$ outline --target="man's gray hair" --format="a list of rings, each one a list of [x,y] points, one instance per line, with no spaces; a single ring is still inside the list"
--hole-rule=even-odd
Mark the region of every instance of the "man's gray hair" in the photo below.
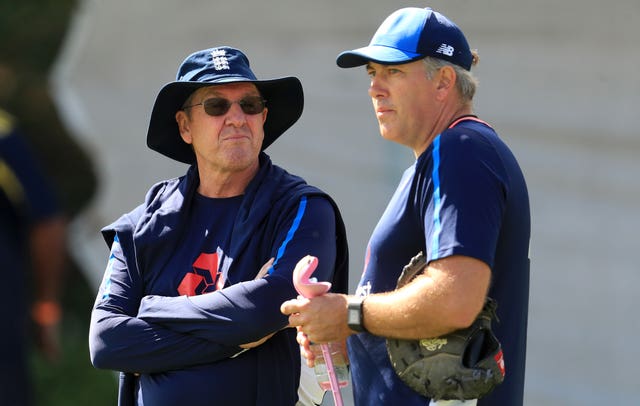
[[[478,80],[471,72],[459,66],[438,58],[428,57],[424,57],[423,61],[425,65],[428,78],[432,79],[434,74],[444,66],[450,66],[455,70],[457,79],[456,80],[456,86],[464,102],[469,102],[473,100],[478,84]]]

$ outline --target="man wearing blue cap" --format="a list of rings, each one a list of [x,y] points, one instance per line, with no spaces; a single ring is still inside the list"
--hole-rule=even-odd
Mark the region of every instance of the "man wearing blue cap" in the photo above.
[[[506,370],[504,381],[491,392],[477,401],[478,405],[522,405],[523,399],[529,285],[529,264],[530,212],[526,183],[515,157],[491,127],[474,115],[472,101],[476,88],[476,80],[469,71],[478,61],[477,53],[471,51],[463,33],[450,19],[429,8],[405,8],[392,13],[380,26],[368,46],[341,53],[336,60],[339,67],[346,68],[365,65],[371,80],[369,90],[382,137],[409,147],[417,160],[405,173],[369,240],[363,273],[355,296],[331,294],[309,300],[294,300],[283,303],[282,312],[290,315],[290,323],[302,331],[298,339],[308,360],[314,359],[307,347],[309,340],[320,343],[347,338],[355,401],[356,405],[423,405],[440,403],[421,395],[401,380],[391,364],[386,346],[386,338],[416,340],[443,336],[471,325],[489,296],[496,300],[499,323],[494,324],[494,332],[502,345]],[[425,254],[427,264],[421,274],[401,289],[395,287],[404,265],[419,251]]]
[[[185,176],[157,183],[149,190],[144,203],[101,230],[111,252],[92,314],[89,342],[92,362],[96,367],[121,371],[119,404],[124,405],[295,405],[300,373],[300,354],[293,329],[287,329],[287,319],[278,310],[284,300],[298,296],[292,283],[292,272],[300,257],[308,254],[320,257],[317,278],[331,281],[336,292],[346,292],[348,259],[345,230],[338,208],[328,195],[272,163],[263,151],[300,118],[303,107],[303,92],[299,79],[292,77],[258,81],[251,70],[246,55],[232,47],[217,47],[193,53],[182,62],[175,81],[161,88],[153,108],[147,138],[148,147],[168,157],[190,165]]]

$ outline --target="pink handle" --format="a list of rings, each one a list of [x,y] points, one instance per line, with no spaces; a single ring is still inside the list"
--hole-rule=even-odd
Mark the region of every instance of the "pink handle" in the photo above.
[[[329,291],[331,287],[331,283],[327,282],[313,282],[309,281],[311,275],[315,270],[318,264],[318,258],[308,255],[307,255],[298,262],[293,272],[293,282],[295,288],[299,294],[306,298],[310,298],[319,296]]]
[[[308,279],[315,270],[318,264],[318,259],[313,256],[307,255],[298,262],[293,272],[293,281],[296,291],[302,296],[306,298],[310,298],[322,295],[329,291],[331,287],[331,283],[327,282],[313,282]],[[328,344],[322,344],[320,345],[327,369],[335,406],[342,406],[343,404],[338,382]]]

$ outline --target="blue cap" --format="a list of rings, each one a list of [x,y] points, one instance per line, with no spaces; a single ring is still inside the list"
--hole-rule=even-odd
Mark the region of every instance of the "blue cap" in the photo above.
[[[178,70],[176,81],[167,84],[160,90],[153,107],[147,137],[147,145],[153,150],[178,161],[191,164],[195,162],[195,155],[191,147],[182,140],[175,117],[176,112],[181,109],[188,97],[198,88],[237,82],[245,82],[254,83],[261,95],[265,99],[268,110],[267,118],[264,124],[264,138],[262,150],[266,148],[298,120],[302,113],[304,101],[302,85],[296,77],[287,77],[265,80],[258,80],[250,68],[249,60],[243,52],[231,47],[223,46],[198,51],[190,55],[183,61]]]
[[[342,52],[337,59],[338,66],[344,68],[354,67],[363,65],[371,61],[382,64],[401,64],[411,62],[428,56],[444,60],[470,70],[473,58],[467,41],[460,28],[445,16],[429,8],[420,8],[411,7],[398,10],[385,19],[376,32],[368,46],[349,51]]]

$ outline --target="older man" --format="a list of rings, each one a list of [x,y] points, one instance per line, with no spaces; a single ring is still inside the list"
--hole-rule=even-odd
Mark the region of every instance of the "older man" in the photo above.
[[[300,356],[293,329],[286,329],[288,319],[279,312],[280,303],[297,295],[292,283],[292,272],[299,257],[309,254],[321,257],[317,278],[333,281],[335,290],[346,292],[347,249],[344,228],[337,206],[328,195],[272,163],[263,151],[300,118],[303,106],[303,92],[299,80],[293,77],[257,81],[244,54],[232,47],[218,47],[195,52],[182,62],[175,81],[166,85],[158,95],[152,112],[147,139],[149,147],[168,157],[191,165],[185,176],[158,183],[150,189],[144,203],[102,230],[111,251],[105,275],[92,313],[90,344],[92,362],[96,367],[122,371],[120,402],[138,405],[295,405],[300,373]]]

